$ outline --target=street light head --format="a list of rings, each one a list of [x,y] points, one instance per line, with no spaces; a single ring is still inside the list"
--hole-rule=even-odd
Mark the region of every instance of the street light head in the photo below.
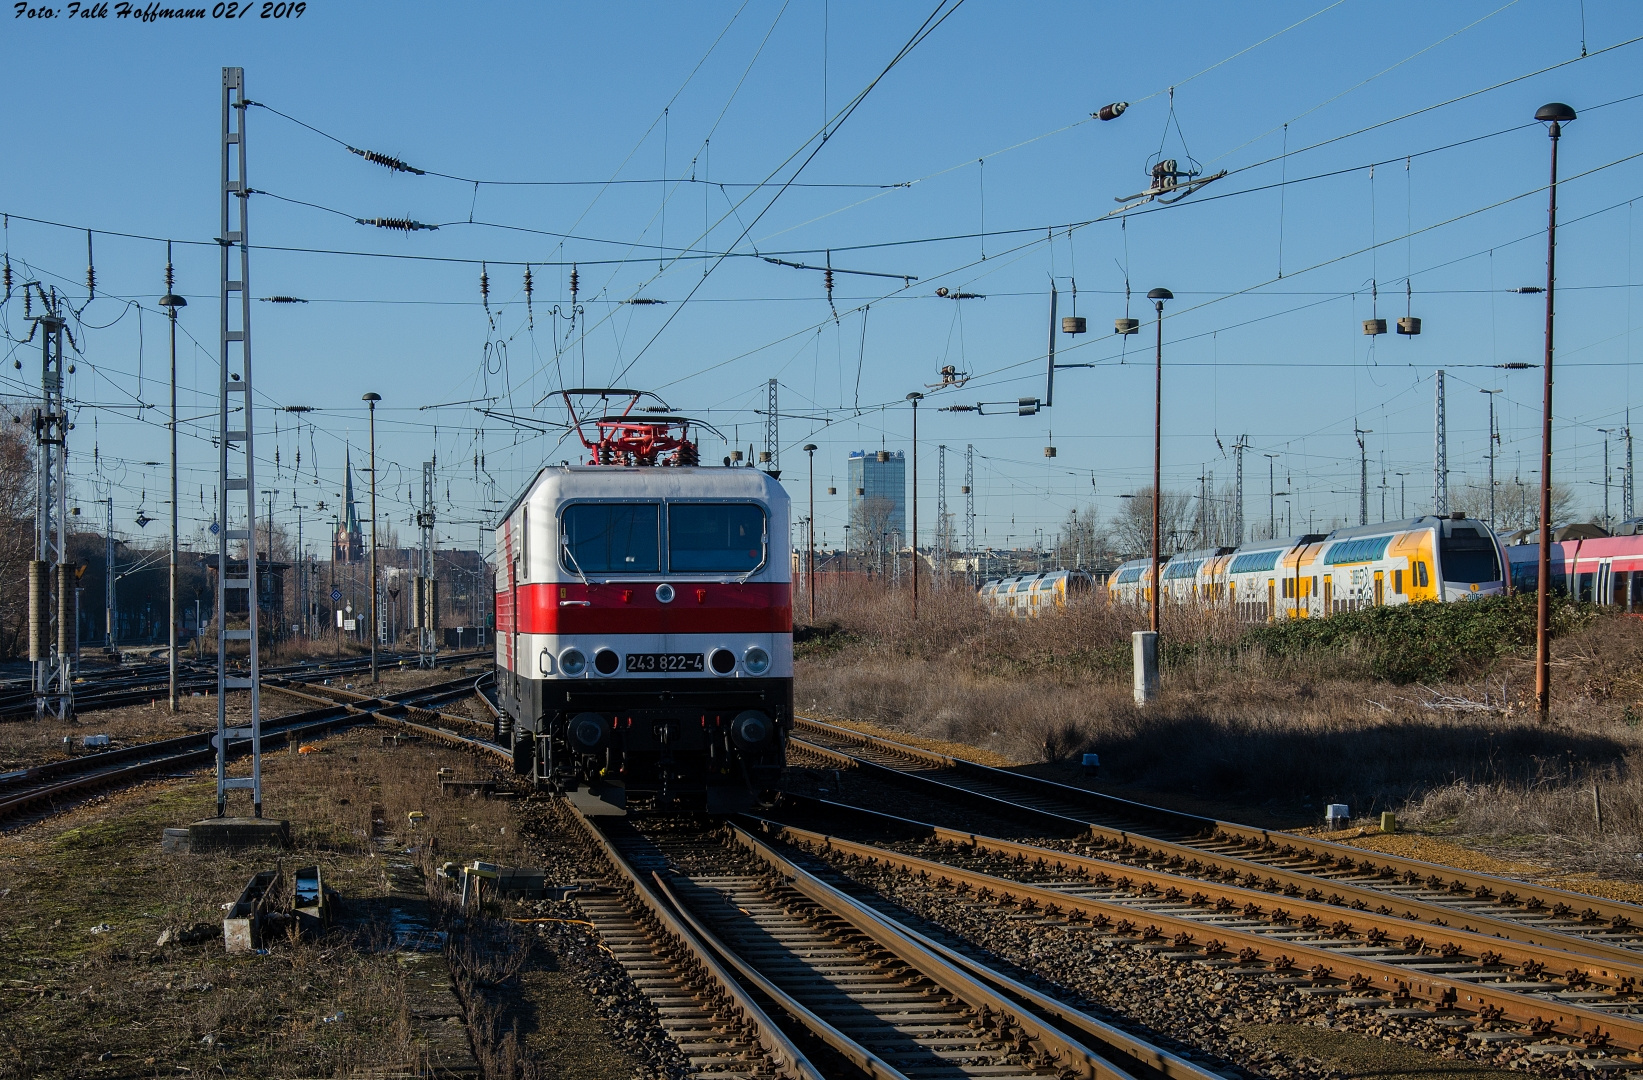
[[[1160,301],[1165,300],[1174,300],[1173,293],[1166,288],[1154,288],[1148,292],[1147,297],[1148,299]]]
[[[906,395],[906,400],[916,403],[918,401],[924,398],[924,394],[914,391],[916,392],[911,392]]]
[[[1544,105],[1538,109],[1534,116],[1536,120],[1542,122],[1564,123],[1576,119],[1576,113],[1569,105],[1559,102],[1553,102]]]
[[[158,301],[159,306],[175,309],[188,306],[185,298],[179,295],[168,293],[160,298]]]
[[[362,396],[362,400],[375,404],[374,403],[381,400],[381,395],[374,392],[368,392]]]
[[[811,453],[815,452],[818,448],[817,444],[807,443],[802,448],[803,452]]]

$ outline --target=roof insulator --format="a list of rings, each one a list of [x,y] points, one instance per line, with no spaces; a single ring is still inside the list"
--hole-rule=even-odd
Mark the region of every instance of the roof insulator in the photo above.
[[[425,175],[424,170],[413,167],[398,158],[368,150],[364,150],[348,146],[348,150],[370,162],[383,166],[392,170],[417,175]]]
[[[410,219],[378,217],[366,219],[355,219],[358,224],[406,232],[425,230],[434,232],[440,226],[421,223]]]

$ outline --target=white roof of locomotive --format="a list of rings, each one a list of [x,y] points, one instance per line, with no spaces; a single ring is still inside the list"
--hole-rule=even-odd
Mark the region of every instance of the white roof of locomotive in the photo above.
[[[749,499],[786,508],[789,498],[779,481],[760,469],[748,467],[699,466],[695,467],[656,466],[651,467],[572,465],[544,466],[510,506],[498,517],[498,526],[527,501],[544,495],[554,503],[577,499],[619,498],[632,499]]]

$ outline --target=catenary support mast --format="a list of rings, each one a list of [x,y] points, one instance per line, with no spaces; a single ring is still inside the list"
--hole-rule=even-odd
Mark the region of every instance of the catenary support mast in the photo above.
[[[219,410],[218,422],[217,695],[216,777],[218,817],[225,815],[229,790],[249,789],[254,817],[262,817],[258,565],[254,465],[254,438],[248,251],[248,182],[246,170],[246,102],[242,67],[223,68],[221,116]],[[226,775],[229,743],[251,741],[251,774],[242,778]],[[227,714],[227,693],[238,689],[249,692],[249,716],[246,722],[229,726]],[[229,674],[230,651],[244,642],[248,669],[244,677]],[[230,626],[231,617],[243,601],[245,626]],[[244,553],[243,571],[230,563],[235,547]]]

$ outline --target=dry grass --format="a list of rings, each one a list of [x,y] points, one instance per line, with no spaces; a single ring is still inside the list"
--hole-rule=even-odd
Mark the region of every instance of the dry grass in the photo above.
[[[478,759],[438,746],[380,747],[380,729],[362,728],[328,739],[319,754],[274,753],[265,758],[267,814],[292,820],[294,849],[280,857],[286,868],[316,862],[344,898],[346,921],[321,941],[273,941],[268,956],[228,956],[220,944],[221,905],[238,893],[253,872],[274,865],[273,852],[176,856],[159,852],[160,831],[212,813],[211,783],[199,778],[151,783],[0,838],[0,1041],[0,1077],[173,1075],[177,1067],[235,1075],[330,1076],[397,1063],[415,1065],[425,1055],[408,1010],[403,970],[396,954],[381,947],[392,937],[381,910],[384,880],[372,833],[414,836],[432,859],[518,861],[520,853],[511,807],[503,801],[440,798],[435,770],[445,765],[466,778],[485,775]],[[193,946],[155,945],[161,932],[198,923],[218,927],[211,941]],[[428,817],[410,834],[409,811],[422,810]]]
[[[1145,710],[1134,706],[1130,684],[1129,633],[1143,625],[1145,612],[1095,601],[1042,619],[1015,620],[990,616],[962,589],[920,598],[920,619],[912,621],[907,595],[857,587],[824,593],[820,610],[828,628],[798,646],[796,697],[800,709],[978,747],[1036,770],[1070,774],[1065,764],[1086,750],[1101,754],[1101,786],[1204,812],[1274,825],[1311,824],[1327,802],[1347,802],[1358,816],[1393,808],[1413,822],[1462,833],[1574,867],[1643,872],[1634,854],[1643,807],[1643,621],[1606,615],[1554,642],[1554,710],[1544,725],[1521,704],[1532,687],[1532,668],[1522,655],[1509,655],[1464,683],[1396,686],[1375,679],[1352,652],[1316,652],[1279,660],[1237,645],[1241,629],[1224,617],[1165,610],[1163,693]],[[1594,780],[1602,790],[1605,829],[1596,831],[1591,791]]]

